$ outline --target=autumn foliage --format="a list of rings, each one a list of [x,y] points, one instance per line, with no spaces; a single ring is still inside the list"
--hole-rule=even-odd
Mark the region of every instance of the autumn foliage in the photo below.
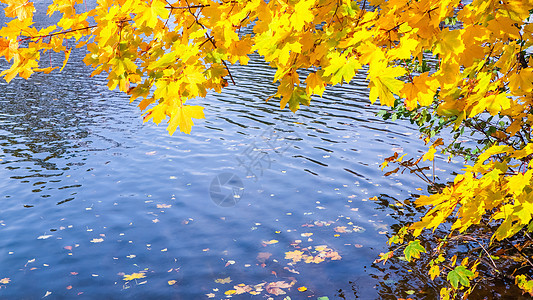
[[[220,92],[229,84],[235,84],[228,65],[238,63],[246,66],[250,54],[256,52],[276,70],[274,81],[280,84],[274,97],[279,98],[281,108],[297,111],[301,105],[310,105],[312,96],[321,96],[327,87],[351,81],[357,72],[366,74],[371,100],[392,108],[387,116],[406,117],[420,126],[423,137],[430,146],[423,159],[431,161],[438,151],[465,157],[471,163],[447,186],[428,196],[420,196],[415,204],[429,209],[420,221],[402,229],[389,242],[402,245],[395,251],[381,255],[384,261],[402,253],[409,262],[425,254],[433,257],[427,271],[432,278],[444,277],[450,283],[440,291],[442,298],[468,294],[478,275],[476,268],[482,260],[466,257],[456,264],[457,256],[447,255],[445,241],[436,249],[427,249],[415,238],[451,221],[448,239],[477,226],[489,227],[491,234],[486,246],[488,255],[491,243],[528,236],[533,229],[533,175],[531,135],[533,95],[533,62],[530,49],[533,44],[533,24],[529,22],[533,3],[528,0],[475,0],[467,5],[458,0],[366,0],[362,1],[328,0],[223,1],[201,0],[98,0],[95,7],[89,7],[80,0],[54,0],[46,14],[62,16],[56,25],[45,27],[33,23],[34,3],[24,0],[2,0],[6,5],[5,16],[13,19],[0,28],[0,54],[12,65],[0,74],[8,82],[17,76],[28,78],[34,72],[51,72],[65,67],[72,47],[87,47],[85,63],[94,69],[93,74],[107,74],[109,88],[127,92],[143,112],[145,121],[167,122],[170,135],[178,129],[190,134],[194,119],[204,118],[201,105],[196,105],[209,91]],[[525,293],[533,294],[531,245],[518,244],[525,269],[512,275]],[[45,58],[51,51],[64,53],[64,63],[60,66],[51,65]],[[397,154],[383,164],[401,164],[392,173],[408,166]],[[469,147],[460,141],[464,135],[472,135],[477,144]],[[451,132],[452,139],[438,138],[442,131]],[[411,162],[411,168],[421,160]]]

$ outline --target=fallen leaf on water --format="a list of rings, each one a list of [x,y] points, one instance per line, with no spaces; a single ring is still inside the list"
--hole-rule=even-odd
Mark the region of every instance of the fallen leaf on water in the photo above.
[[[74,275],[78,275],[78,272],[70,272],[70,274],[76,276]]]
[[[217,283],[224,284],[232,282],[233,281],[229,278],[231,277],[225,277],[227,278],[220,279],[216,279],[215,282]]]
[[[242,294],[247,293],[253,290],[249,285],[241,284],[234,286],[235,290],[235,294]]]
[[[236,290],[229,290],[224,293],[224,294],[228,295],[232,295],[236,293]]]
[[[154,151],[149,151],[151,152],[147,152],[144,154],[149,155],[154,155],[158,152]]]
[[[53,293],[49,291],[47,291],[43,297],[43,298],[48,296]]]
[[[93,239],[89,242],[96,243],[100,243],[104,241],[104,239],[102,238],[95,238]]]
[[[72,246],[65,246],[64,249],[71,251],[72,250]]]
[[[157,219],[153,219],[152,222],[154,223],[158,223],[159,221],[159,219],[155,218]]]
[[[307,290],[308,289],[304,286],[300,286],[302,287],[298,287],[298,291],[303,292]]]
[[[10,278],[4,278],[0,280],[0,283],[5,284],[9,283],[11,281]]]
[[[270,294],[277,295],[282,295],[287,293],[283,290],[281,290],[285,288],[289,288],[293,285],[283,281],[280,281],[276,282],[272,282],[267,284],[265,288],[266,292]]]
[[[130,280],[145,278],[145,274],[143,273],[134,273],[130,275],[125,274],[123,280],[128,281],[132,281]]]
[[[157,204],[157,208],[161,208],[159,209],[166,208],[171,208],[172,205],[166,204]]]
[[[272,253],[264,252],[260,252],[257,256],[257,260],[262,263],[269,259],[272,255]]]
[[[234,260],[231,260],[227,261],[227,263],[225,265],[226,268],[227,266],[235,264],[235,261]]]
[[[173,285],[177,283],[177,281],[175,280],[169,280],[168,283],[169,285]]]
[[[25,267],[30,263],[36,262],[35,261],[35,257],[34,259],[28,260],[26,264],[25,263]]]
[[[335,227],[334,230],[335,232],[342,233],[346,233],[349,231],[345,230],[348,228],[345,226],[337,226],[339,227]]]
[[[304,237],[309,237],[313,235],[313,233],[302,233],[301,236]]]
[[[38,239],[47,239],[53,236],[51,235],[42,235],[37,238]]]
[[[301,273],[295,270],[296,269],[291,269],[288,267],[284,267],[284,269],[292,273],[296,274],[300,274]]]
[[[302,259],[303,252],[298,250],[294,250],[296,251],[290,251],[285,253],[285,259],[290,259],[295,263],[301,261]]]
[[[209,298],[214,298],[215,296],[215,294],[213,293],[209,293],[205,295]]]
[[[66,287],[67,290],[69,290],[73,288],[70,284],[69,286]]]
[[[262,244],[265,245],[275,244],[278,243],[278,240],[271,240],[269,241],[262,241]]]

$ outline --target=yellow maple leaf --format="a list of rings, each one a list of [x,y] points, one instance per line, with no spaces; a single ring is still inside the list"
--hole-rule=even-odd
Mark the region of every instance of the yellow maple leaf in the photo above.
[[[315,72],[311,73],[310,73],[305,81],[306,85],[306,91],[309,96],[313,94],[321,96],[325,90],[326,86],[324,82],[320,76]]]
[[[459,30],[449,30],[449,28],[445,28],[438,36],[438,40],[435,44],[434,54],[440,54],[444,58],[448,58],[453,55],[458,55],[462,53],[465,49],[464,43],[460,37],[461,31]]]
[[[434,96],[438,87],[438,81],[432,78],[429,78],[429,72],[425,72],[416,77],[414,77],[412,82],[405,84],[401,91],[401,95],[405,98],[405,104],[407,109],[411,110],[417,108],[417,101],[422,106],[430,105],[433,101]]]
[[[436,154],[436,150],[432,145],[427,152],[423,155],[423,161],[430,160],[428,161],[433,161],[434,157],[435,152]]]
[[[136,279],[140,279],[145,278],[145,274],[143,273],[132,273],[134,274],[126,275],[128,274],[124,275],[124,276],[123,280],[128,281],[130,281]]]
[[[373,104],[377,99],[379,97],[381,105],[392,106],[395,100],[393,93],[397,95],[404,85],[403,82],[395,78],[403,75],[407,71],[400,67],[390,67],[386,66],[386,62],[382,61],[376,64],[372,64],[367,77],[370,81],[369,88],[370,86],[370,100]]]
[[[204,119],[203,107],[199,106],[194,106],[184,105],[182,106],[175,106],[171,114],[171,118],[169,122],[168,129],[170,135],[173,135],[178,126],[181,131],[189,135],[194,124],[192,120],[193,118],[198,119]]]
[[[36,10],[32,2],[25,0],[9,0],[4,2],[8,4],[8,6],[5,10],[5,16],[7,17],[18,18],[19,20],[23,20],[27,18],[32,18],[33,14]]]
[[[290,23],[294,29],[298,31],[302,29],[306,23],[310,22],[314,19],[314,15],[311,9],[315,2],[314,0],[305,0],[303,1],[297,1],[297,2],[294,8],[294,12],[289,19]]]
[[[433,265],[430,269],[428,274],[431,276],[431,280],[434,280],[436,276],[437,277],[440,273],[440,270],[438,265]]]

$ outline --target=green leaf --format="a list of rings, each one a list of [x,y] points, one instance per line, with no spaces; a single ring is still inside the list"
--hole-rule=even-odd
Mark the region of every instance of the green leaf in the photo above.
[[[326,296],[321,296],[323,297],[318,297],[317,300],[328,300],[330,299]]]
[[[460,283],[464,286],[468,287],[469,285],[470,287],[470,279],[474,278],[474,274],[471,270],[467,270],[465,266],[457,266],[454,270],[449,272],[447,278],[455,289],[457,289]]]
[[[420,253],[426,253],[426,252],[425,248],[421,245],[419,240],[417,240],[409,242],[408,246],[404,249],[404,254],[407,261],[411,261],[412,258],[420,258]]]
[[[307,106],[311,105],[310,104],[310,97],[305,93],[305,89],[296,86],[289,100],[289,107],[292,112],[296,112],[300,107],[300,104]]]

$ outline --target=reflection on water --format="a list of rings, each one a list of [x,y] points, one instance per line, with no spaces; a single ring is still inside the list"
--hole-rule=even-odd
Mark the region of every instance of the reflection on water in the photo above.
[[[76,296],[91,298],[159,298],[194,299],[214,294],[216,299],[225,298],[224,292],[239,284],[252,285],[283,281],[294,285],[285,292],[294,299],[325,296],[350,299],[356,297],[377,298],[377,282],[367,269],[385,246],[386,236],[393,221],[386,210],[379,211],[369,197],[381,194],[407,198],[420,183],[409,174],[384,178],[378,166],[384,158],[399,150],[415,155],[423,148],[414,129],[405,122],[387,123],[375,116],[378,107],[369,104],[361,75],[351,84],[334,88],[295,114],[279,108],[279,102],[263,100],[275,92],[275,84],[269,84],[274,73],[255,56],[247,67],[232,67],[237,84],[223,93],[192,101],[205,107],[206,119],[200,120],[190,136],[179,134],[169,137],[163,125],[143,124],[138,109],[123,95],[107,90],[104,77],[90,78],[82,62],[83,50],[76,50],[62,73],[34,74],[29,81],[17,79],[9,84],[1,83],[0,114],[0,239],[0,279],[9,278],[10,282],[0,285],[0,298],[64,298]],[[231,193],[237,185],[239,198],[228,205],[216,205],[211,195],[213,179],[226,177],[243,182],[229,187]],[[298,250],[325,259],[319,263],[286,260],[286,253]],[[143,278],[126,281],[124,276],[141,272]],[[308,291],[300,292],[295,288],[305,286]],[[336,252],[342,259],[331,259]]]

